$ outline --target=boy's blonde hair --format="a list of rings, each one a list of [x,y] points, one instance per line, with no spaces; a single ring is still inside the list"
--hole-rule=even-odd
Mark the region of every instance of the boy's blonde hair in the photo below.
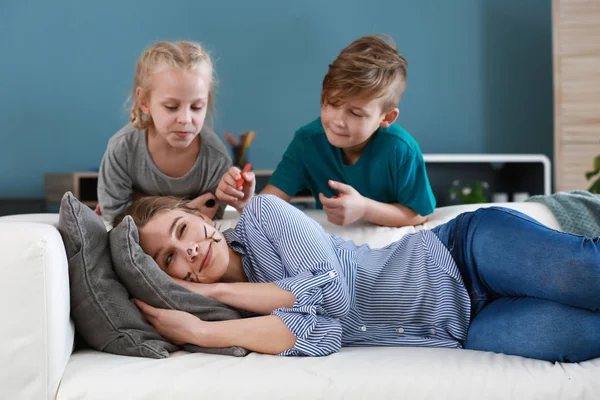
[[[405,87],[407,76],[407,61],[398,51],[396,46],[392,39],[384,35],[366,36],[358,39],[342,50],[333,63],[329,65],[329,69],[323,80],[321,98],[321,105],[329,103],[335,106],[340,105],[352,98],[372,99],[381,98],[383,110],[397,107]]]
[[[142,88],[142,96],[147,96],[151,91],[151,77],[159,68],[164,67],[178,68],[184,70],[193,70],[204,69],[210,78],[210,87],[207,106],[209,118],[213,111],[213,92],[216,85],[216,80],[214,76],[212,59],[208,53],[200,44],[187,41],[181,41],[177,42],[157,42],[149,48],[144,51],[137,63],[136,68],[133,85],[133,90],[130,98],[132,102],[130,117],[133,126],[137,129],[145,129],[152,125],[151,117],[146,119],[140,107],[140,99],[137,98],[136,91],[137,87]]]

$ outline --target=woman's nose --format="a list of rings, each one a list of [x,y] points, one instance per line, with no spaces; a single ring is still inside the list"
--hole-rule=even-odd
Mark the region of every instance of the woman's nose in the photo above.
[[[195,243],[187,246],[186,253],[190,259],[191,257],[192,259],[198,255],[199,249],[199,245],[196,243]]]

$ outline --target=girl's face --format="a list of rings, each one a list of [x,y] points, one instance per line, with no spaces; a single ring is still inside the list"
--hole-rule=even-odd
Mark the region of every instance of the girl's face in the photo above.
[[[228,245],[221,233],[211,225],[211,220],[200,214],[194,214],[181,210],[168,210],[159,212],[140,230],[140,244],[143,250],[154,259],[162,270],[172,277],[199,283],[214,283],[221,279],[228,267],[230,258]]]
[[[169,67],[157,71],[152,75],[150,92],[145,95],[139,86],[136,90],[136,95],[140,100],[140,106],[143,112],[151,116],[154,124],[150,129],[161,138],[165,140],[171,147],[179,149],[187,148],[193,141],[202,129],[206,118],[211,79],[210,72],[203,69],[191,70],[185,70]]]

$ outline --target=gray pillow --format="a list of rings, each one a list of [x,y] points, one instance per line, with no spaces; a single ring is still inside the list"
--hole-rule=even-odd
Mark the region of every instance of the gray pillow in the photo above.
[[[109,234],[111,251],[114,267],[119,277],[131,295],[157,308],[182,310],[191,313],[205,321],[215,321],[235,319],[241,318],[239,313],[220,302],[192,292],[177,284],[163,271],[159,267],[153,259],[143,251],[139,244],[139,236],[137,228],[131,216],[126,216]],[[240,356],[244,356],[249,352],[245,349],[240,347],[220,348],[205,348],[187,344],[181,347],[185,351]]]
[[[128,292],[119,281],[112,267],[108,233],[102,219],[87,206],[80,202],[68,191],[61,200],[58,228],[63,240],[67,254],[70,283],[70,292],[71,314],[77,332],[93,349],[121,355],[164,358],[169,356],[169,352],[177,350],[177,346],[164,340],[145,319],[136,306],[130,301]]]

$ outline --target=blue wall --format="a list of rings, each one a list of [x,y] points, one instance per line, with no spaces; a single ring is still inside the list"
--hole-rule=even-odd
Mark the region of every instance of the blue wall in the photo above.
[[[320,84],[329,64],[343,47],[364,34],[386,32],[394,38],[409,62],[409,80],[398,121],[418,139],[424,153],[542,153],[552,156],[552,135],[551,6],[548,0],[370,0],[304,0],[300,2],[273,0],[208,2],[193,0],[98,1],[66,1],[21,0],[2,3],[0,12],[0,197],[43,197],[43,173],[87,170],[98,166],[109,137],[128,121],[124,102],[129,93],[135,63],[142,50],[156,40],[190,39],[205,42],[214,56],[220,83],[217,96],[216,130],[237,132],[253,129],[258,133],[249,156],[256,169],[273,169],[297,127],[318,116]]]

